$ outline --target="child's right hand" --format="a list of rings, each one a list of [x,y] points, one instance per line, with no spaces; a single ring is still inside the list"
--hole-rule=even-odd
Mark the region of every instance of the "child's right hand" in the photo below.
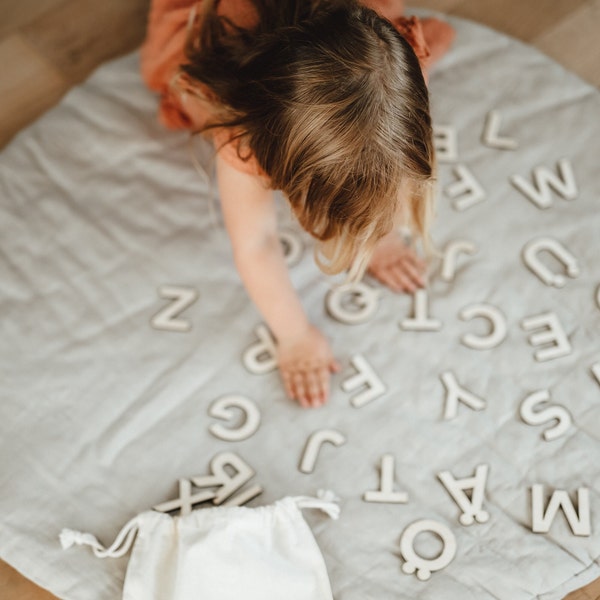
[[[278,339],[278,364],[287,395],[292,399],[297,400],[303,408],[322,406],[327,401],[329,393],[330,374],[340,370],[340,366],[334,358],[328,339],[315,327],[310,324],[303,332],[290,339]]]

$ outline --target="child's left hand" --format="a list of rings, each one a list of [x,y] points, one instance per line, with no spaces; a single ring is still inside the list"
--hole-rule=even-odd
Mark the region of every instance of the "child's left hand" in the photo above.
[[[405,244],[398,232],[394,230],[379,241],[369,262],[368,272],[377,279],[394,291],[401,292],[414,293],[417,289],[426,286],[426,263],[416,255],[413,249]]]

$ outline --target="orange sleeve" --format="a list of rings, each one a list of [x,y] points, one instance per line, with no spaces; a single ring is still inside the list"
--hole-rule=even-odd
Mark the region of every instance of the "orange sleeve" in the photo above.
[[[188,21],[192,8],[197,4],[197,0],[153,0],[148,21],[147,34],[141,49],[141,72],[144,80],[150,89],[159,92],[160,98],[158,117],[162,124],[171,129],[198,129],[207,123],[211,116],[211,105],[182,95],[173,91],[171,83],[181,64],[186,62],[184,49],[188,32]],[[208,132],[220,156],[239,171],[260,176],[265,176],[253,156],[244,161],[238,154],[239,142],[231,139],[236,133],[223,128]],[[256,19],[255,11],[247,0],[224,0],[222,4],[221,13],[239,25],[249,28]]]
[[[141,48],[140,59],[140,65],[142,76],[148,87],[160,93],[159,119],[167,128],[187,128],[192,126],[191,120],[182,107],[179,99],[170,88],[170,84],[180,65],[185,62],[184,48],[187,34],[187,25],[191,8],[196,4],[196,0],[153,0],[148,20],[147,34]]]
[[[398,17],[391,21],[394,26],[397,30],[406,40],[412,47],[421,65],[422,69],[426,68],[431,55],[429,47],[425,37],[421,21],[416,17]]]
[[[455,31],[448,23],[434,18],[426,18],[422,20],[416,17],[404,17],[404,0],[362,0],[364,5],[374,10],[381,16],[391,22],[412,47],[424,72],[449,50],[455,36]]]
[[[455,29],[447,23],[435,18],[426,18],[422,20],[414,17],[398,17],[391,20],[393,25],[412,47],[425,74],[428,69],[448,51],[455,37]]]
[[[142,76],[148,87],[161,94],[158,119],[168,128],[198,128],[204,125],[210,116],[209,106],[185,104],[179,95],[172,90],[171,83],[181,64],[187,62],[184,50],[188,32],[188,23],[192,9],[199,4],[202,0],[152,0],[148,21],[146,37],[141,47],[140,62]],[[220,5],[220,14],[230,19],[235,23],[244,27],[251,27],[257,17],[252,5],[246,0],[224,0]]]

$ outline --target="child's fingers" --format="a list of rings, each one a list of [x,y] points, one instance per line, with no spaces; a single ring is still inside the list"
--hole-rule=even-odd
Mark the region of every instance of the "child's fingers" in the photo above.
[[[308,401],[311,406],[316,407],[320,406],[324,403],[321,380],[318,371],[310,371],[305,374],[305,383],[308,394]]]
[[[427,270],[427,262],[417,255],[413,250],[409,250],[402,255],[403,259],[409,262],[420,271],[422,272]]]
[[[393,277],[390,269],[380,269],[376,271],[372,271],[372,274],[381,282],[388,287],[394,291],[399,292],[403,291],[403,288],[399,284],[394,276]]]
[[[303,373],[299,372],[295,372],[291,375],[293,398],[299,402],[302,407],[307,408],[310,406],[309,400],[305,385]]]
[[[307,383],[303,374],[300,374],[298,380],[299,382],[301,377],[301,383],[297,383],[297,390],[298,400],[302,407],[306,408],[310,408],[312,405],[312,400],[309,392]]]
[[[390,275],[393,279],[396,285],[402,290],[407,292],[412,293],[416,291],[417,287],[416,283],[407,275],[403,267],[396,266],[390,270]]]
[[[312,379],[313,406],[321,406],[327,402],[330,390],[330,374],[328,365],[324,365],[316,368],[310,375]]]
[[[294,387],[292,379],[292,372],[288,369],[280,368],[280,373],[282,377],[286,394],[291,400],[296,400]]]
[[[282,371],[282,377],[286,393],[289,398],[298,402],[303,408],[316,407],[320,406],[326,402],[329,391],[329,373],[327,367],[323,367],[315,371],[304,372],[298,371],[294,372],[286,371]]]
[[[328,366],[324,366],[319,368],[317,375],[318,377],[320,394],[323,405],[328,399],[330,390],[330,372]]]
[[[304,336],[289,343],[280,343],[278,355],[279,368],[287,395],[298,402],[303,407],[315,407],[323,405],[326,401],[329,393],[330,370],[337,371],[341,368],[333,357],[328,340],[320,331],[311,326]]]
[[[397,265],[397,267],[400,267],[411,280],[419,287],[424,287],[425,283],[422,273],[415,265],[415,264],[408,260],[405,260],[401,265]]]

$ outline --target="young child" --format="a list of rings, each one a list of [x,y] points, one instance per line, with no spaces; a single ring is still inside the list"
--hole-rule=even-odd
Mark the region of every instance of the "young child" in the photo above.
[[[431,210],[434,156],[426,79],[427,68],[449,48],[454,35],[452,28],[439,20],[402,17],[402,0],[186,0],[153,0],[146,40],[142,48],[142,74],[149,87],[161,93],[159,119],[169,128],[184,128],[210,136],[215,143],[218,184],[225,223],[232,245],[235,263],[245,287],[277,340],[279,369],[288,395],[305,407],[322,405],[328,398],[330,373],[340,368],[323,333],[311,325],[290,282],[278,236],[273,191],[282,189],[302,227],[317,240],[316,261],[325,273],[338,273],[349,269],[351,278],[359,278],[365,270],[395,291],[411,292],[424,285],[424,264],[401,240],[396,227],[403,223],[425,239]]]

